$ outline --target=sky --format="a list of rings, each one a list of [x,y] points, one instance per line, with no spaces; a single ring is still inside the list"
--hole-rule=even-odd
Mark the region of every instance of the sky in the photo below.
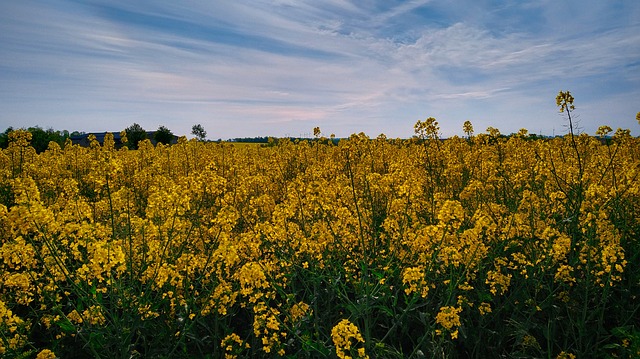
[[[600,125],[629,129],[634,136],[640,135],[640,126],[634,118],[640,109],[640,0],[540,0],[536,1],[460,0],[272,0],[268,1],[222,0],[85,0],[0,1],[0,132],[10,126],[89,132],[120,131],[136,122],[149,131],[165,125],[175,134],[190,136],[192,125],[201,123],[210,139],[264,136],[311,136],[317,125],[325,136],[345,137],[362,132],[373,138],[383,133],[390,138],[412,137],[415,122],[435,116],[444,137],[463,135],[462,124],[469,119],[478,134],[491,126],[508,135],[524,127],[534,134],[559,135],[568,133],[567,119],[560,115],[554,99],[560,90],[570,90],[575,98],[575,115],[579,130],[593,135]]]

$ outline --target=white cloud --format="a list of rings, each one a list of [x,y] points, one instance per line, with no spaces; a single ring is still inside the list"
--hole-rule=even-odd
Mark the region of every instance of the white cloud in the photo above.
[[[436,114],[455,122],[477,117],[515,127],[502,132],[516,131],[534,115],[541,116],[540,105],[548,102],[552,114],[555,87],[572,85],[587,88],[592,77],[624,78],[638,90],[638,76],[624,71],[640,57],[638,23],[609,30],[573,31],[565,36],[555,14],[544,12],[549,29],[535,34],[526,30],[506,32],[492,31],[486,14],[475,19],[460,17],[449,23],[424,23],[411,28],[411,37],[382,31],[395,26],[419,7],[446,6],[440,1],[409,1],[380,12],[356,2],[336,0],[324,2],[278,0],[255,2],[157,2],[149,3],[113,2],[108,5],[121,8],[142,19],[154,17],[194,26],[196,33],[152,26],[112,15],[107,18],[90,6],[58,8],[52,5],[31,13],[33,6],[24,3],[10,7],[12,16],[0,15],[1,65],[15,76],[0,75],[3,106],[19,98],[26,105],[12,104],[13,117],[25,118],[29,102],[41,104],[43,119],[61,108],[66,110],[55,118],[86,119],[81,122],[68,122],[68,129],[87,126],[87,116],[102,120],[109,114],[94,111],[112,111],[120,116],[111,123],[117,129],[126,127],[132,119],[149,121],[155,127],[158,120],[180,119],[174,123],[188,133],[190,126],[179,122],[215,124],[221,136],[254,136],[267,129],[273,136],[298,131],[316,121],[325,130],[345,137],[361,121],[363,127],[394,136],[411,136],[413,121]],[[223,26],[236,41],[217,41],[215,30]],[[7,113],[0,116],[0,124],[13,125]],[[459,131],[456,124],[446,125],[453,134]],[[516,113],[526,122],[517,124],[513,119]],[[594,15],[580,14],[580,18],[591,19]],[[97,119],[94,128],[105,125]]]
[[[377,15],[373,18],[375,23],[384,23],[395,17],[412,11],[418,8],[426,5],[433,0],[411,0],[407,1],[400,2],[400,4],[388,10]]]

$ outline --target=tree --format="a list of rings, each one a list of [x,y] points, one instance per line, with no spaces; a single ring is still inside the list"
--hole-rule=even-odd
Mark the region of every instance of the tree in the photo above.
[[[170,144],[173,139],[174,136],[172,132],[166,127],[161,125],[154,134],[154,138],[157,143]]]
[[[0,134],[0,148],[2,148],[4,149],[8,147],[9,141],[9,133],[13,131],[14,130],[13,127],[8,127],[5,131],[4,133]]]
[[[195,136],[199,141],[205,141],[207,134],[207,133],[204,128],[201,124],[195,124],[197,125],[193,125],[191,134]]]
[[[27,129],[32,135],[31,146],[35,149],[37,153],[41,153],[46,150],[50,141],[49,138],[48,133],[38,126],[34,126],[36,127],[31,127]]]
[[[49,147],[50,142],[54,142],[63,147],[65,141],[69,136],[69,131],[61,131],[50,128],[45,130],[38,126],[34,126],[24,130],[30,133],[32,137],[30,143],[31,146],[35,149],[37,153],[41,153],[47,150]],[[9,141],[9,133],[14,131],[13,127],[8,127],[5,132],[0,134],[0,148],[7,148]]]
[[[128,144],[129,148],[136,149],[138,148],[138,143],[146,138],[146,132],[139,124],[135,123],[125,129],[126,136],[128,140],[127,144]]]

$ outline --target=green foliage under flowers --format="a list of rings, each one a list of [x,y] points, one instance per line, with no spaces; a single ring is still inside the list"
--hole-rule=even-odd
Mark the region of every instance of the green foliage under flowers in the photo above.
[[[37,154],[24,130],[11,132],[9,147],[0,153],[0,354],[4,357],[83,357],[126,358],[146,357],[431,358],[637,357],[640,353],[640,269],[636,264],[640,259],[640,140],[621,132],[608,142],[587,135],[531,140],[525,131],[513,137],[474,133],[469,122],[466,138],[439,139],[437,122],[433,118],[416,126],[416,140],[371,139],[362,133],[341,141],[282,141],[266,147],[181,140],[171,147],[140,140],[138,150],[95,145],[85,148],[67,143]]]

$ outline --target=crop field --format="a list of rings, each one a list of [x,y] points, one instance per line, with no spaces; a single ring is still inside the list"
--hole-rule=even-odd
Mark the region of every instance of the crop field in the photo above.
[[[299,142],[281,140],[265,146],[243,146],[182,139],[172,147],[143,141],[138,150],[116,149],[108,135],[103,145],[94,140],[90,147],[51,144],[48,150],[36,155],[26,131],[12,131],[8,148],[0,152],[0,355],[6,358],[185,358],[198,357],[221,358],[533,358],[636,357],[640,355],[640,140],[621,130],[611,137],[582,135],[540,139],[526,134],[500,137],[498,131],[442,140],[430,135],[429,127],[417,126],[415,139],[397,140],[356,134],[336,144],[324,138]]]

